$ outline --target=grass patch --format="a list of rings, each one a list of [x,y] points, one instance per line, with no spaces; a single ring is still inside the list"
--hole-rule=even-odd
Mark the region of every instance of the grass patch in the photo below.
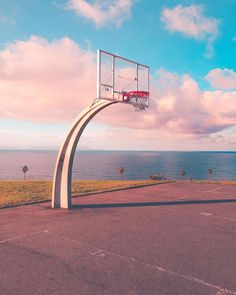
[[[229,181],[225,180],[201,180],[197,181],[199,180],[194,180],[195,183],[209,183],[213,184],[228,185],[236,185],[236,181],[230,180]]]
[[[5,180],[0,180],[0,208],[4,208],[8,207],[28,204],[36,202],[47,201],[51,200],[52,188],[52,181],[36,180],[31,181]],[[83,195],[107,191],[118,189],[123,189],[133,187],[142,186],[160,183],[162,183],[165,181],[142,180],[138,181],[128,180],[74,180],[72,184],[72,195]]]

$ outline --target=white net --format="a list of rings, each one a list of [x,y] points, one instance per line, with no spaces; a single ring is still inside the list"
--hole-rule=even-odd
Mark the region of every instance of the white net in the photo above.
[[[137,112],[144,111],[148,106],[149,97],[149,93],[148,92],[134,91],[135,92],[126,93],[123,95],[123,99],[125,103],[126,102],[132,105],[133,106],[135,111]]]

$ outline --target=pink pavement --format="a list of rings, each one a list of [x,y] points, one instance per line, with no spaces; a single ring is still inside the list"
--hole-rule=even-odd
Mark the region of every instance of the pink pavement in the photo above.
[[[171,294],[205,294],[236,294],[236,186],[229,186],[188,182],[171,183],[74,198],[72,210],[58,209],[51,209],[49,203],[30,205],[0,210],[0,294],[34,295],[55,294],[154,294],[162,295]]]

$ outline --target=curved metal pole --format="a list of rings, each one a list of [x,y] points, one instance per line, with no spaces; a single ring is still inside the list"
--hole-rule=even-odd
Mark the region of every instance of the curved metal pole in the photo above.
[[[109,101],[101,99],[90,106],[80,113],[73,123],[71,128],[67,135],[65,140],[60,150],[57,158],[55,170],[54,175],[53,185],[52,200],[52,208],[71,208],[71,197],[72,169],[74,156],[78,142],[85,128],[92,118],[99,112],[103,109],[117,102],[118,101]]]

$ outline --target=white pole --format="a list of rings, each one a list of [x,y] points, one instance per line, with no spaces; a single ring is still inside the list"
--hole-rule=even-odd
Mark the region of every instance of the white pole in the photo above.
[[[139,85],[138,81],[139,77],[139,66],[137,63],[136,69],[136,73],[137,85],[137,90],[136,88],[137,92],[139,89]]]
[[[150,93],[150,78],[149,75],[150,75],[150,70],[148,66],[148,91]],[[148,96],[148,107],[149,107],[149,96]],[[150,94],[149,94],[150,95]]]
[[[115,82],[115,56],[113,56],[112,59],[112,97],[114,100],[114,96]]]
[[[101,98],[100,92],[101,78],[101,51],[99,48],[97,51],[97,91],[96,98],[99,99]]]

